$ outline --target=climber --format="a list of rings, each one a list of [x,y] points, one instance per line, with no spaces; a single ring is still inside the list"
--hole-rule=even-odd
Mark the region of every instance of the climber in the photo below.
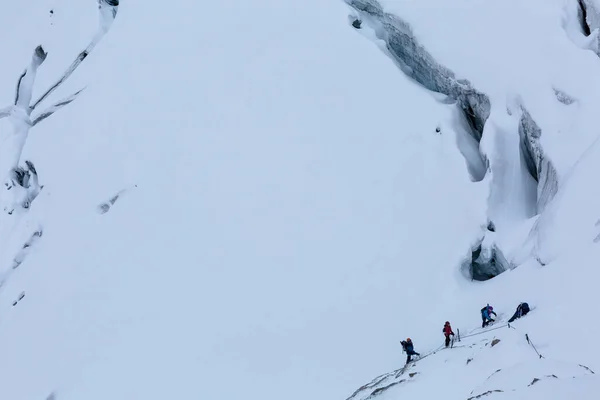
[[[445,347],[448,347],[450,344],[450,335],[454,336],[455,335],[453,331],[449,322],[450,321],[446,321],[443,330],[443,332],[445,336]]]
[[[483,308],[481,309],[482,323],[482,328],[486,326],[491,322],[494,322],[495,320],[491,318],[491,314],[495,314],[493,315],[497,317],[497,314],[493,311],[493,307],[488,304]]]
[[[401,342],[403,349],[407,354],[407,359],[406,364],[408,364],[411,360],[411,356],[414,355],[420,356],[420,353],[415,352],[414,349],[413,343],[410,338],[407,338],[406,341]]]
[[[515,313],[508,322],[510,323],[519,318],[523,316],[527,315],[530,310],[528,303],[524,302],[519,304],[517,308]]]

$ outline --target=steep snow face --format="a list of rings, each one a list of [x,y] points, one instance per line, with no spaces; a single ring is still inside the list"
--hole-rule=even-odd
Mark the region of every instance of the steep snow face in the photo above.
[[[528,337],[532,346],[518,328],[501,330],[493,328],[485,332],[478,330],[464,334],[460,342],[457,335],[451,348],[438,348],[417,362],[376,378],[353,393],[347,400],[363,400],[375,398],[390,399],[413,397],[431,398],[443,395],[453,399],[527,399],[563,399],[570,389],[580,394],[585,399],[593,399],[600,382],[594,371],[584,365],[541,358],[537,355],[533,339]],[[495,370],[489,370],[489,365],[494,365]]]
[[[528,320],[517,324],[518,337],[506,342],[514,330],[501,325],[492,335],[502,336],[502,353],[490,349],[491,358],[479,363],[476,371],[453,367],[459,357],[467,369],[486,352],[465,355],[462,349],[445,350],[437,355],[437,345],[429,341],[432,333],[425,334],[417,350],[431,357],[417,363],[417,369],[407,375],[399,370],[383,375],[354,393],[360,398],[437,397],[462,398],[559,398],[571,390],[591,399],[598,386],[598,380],[588,376],[574,380],[575,372],[563,372],[564,379],[552,378],[551,382],[540,382],[533,377],[529,385],[513,386],[519,378],[542,374],[538,369],[564,369],[560,367],[545,368],[547,361],[531,363],[521,347],[526,333],[535,337],[545,337],[542,352],[555,362],[594,364],[596,359],[585,354],[594,340],[587,328],[577,332],[577,345],[551,340],[555,338],[571,338],[584,316],[579,314],[577,305],[592,302],[593,283],[598,273],[594,269],[600,238],[596,187],[592,174],[599,174],[597,135],[594,109],[598,104],[599,83],[596,72],[599,65],[593,33],[582,28],[577,2],[460,2],[451,4],[437,1],[405,2],[362,0],[348,0],[361,23],[361,31],[372,30],[371,39],[390,57],[399,64],[399,70],[427,89],[443,94],[461,105],[460,97],[443,86],[431,83],[457,76],[488,98],[489,112],[483,122],[479,147],[488,164],[488,173],[482,182],[490,186],[486,213],[490,229],[483,233],[460,265],[464,274],[474,280],[494,279],[468,287],[449,302],[453,311],[444,309],[444,313],[461,328],[473,327],[473,319],[467,320],[459,304],[468,309],[476,309],[472,302],[491,302],[508,317],[523,298],[534,298],[539,308]],[[510,367],[500,383],[491,384],[485,379],[504,365]]]
[[[437,62],[427,50],[422,47],[413,34],[410,25],[393,14],[386,13],[377,1],[369,0],[348,0],[349,4],[362,12],[364,17],[370,22],[376,26],[376,33],[378,38],[384,40],[392,56],[401,63],[405,72],[412,78],[429,90],[442,93],[457,101],[470,123],[472,130],[472,134],[479,142],[486,121],[490,112],[490,106],[488,97],[474,89],[469,81],[464,79],[458,79],[452,71]]]
[[[469,307],[463,309],[453,308],[444,313],[452,323],[455,339],[451,349],[444,349],[442,331],[443,318],[439,322],[437,334],[432,332],[419,340],[412,335],[416,350],[425,357],[404,368],[400,353],[397,368],[370,381],[353,392],[349,392],[347,398],[355,400],[370,398],[396,399],[417,396],[428,398],[443,396],[459,399],[489,398],[494,399],[563,399],[571,391],[587,399],[595,398],[600,382],[596,373],[599,350],[592,346],[596,323],[581,324],[587,312],[577,309],[576,305],[593,301],[594,282],[579,275],[595,276],[595,266],[591,261],[600,254],[598,246],[589,246],[586,250],[541,268],[534,262],[528,262],[483,284],[474,286],[468,290],[472,300],[484,298],[491,299],[498,316],[494,325],[484,329],[477,326]],[[507,327],[507,322],[514,312],[517,303],[516,299],[526,299],[533,308],[528,315],[516,320]],[[432,343],[426,339],[436,335],[438,340]]]
[[[482,259],[479,255],[481,248],[478,244],[472,247],[473,255],[464,260],[462,269],[473,279],[482,280],[491,278],[507,269],[510,265],[503,255],[502,246],[510,246],[502,237],[512,238],[511,229],[505,229],[542,211],[558,190],[558,178],[555,168],[540,143],[541,130],[524,106],[517,101],[506,102],[507,95],[492,106],[489,96],[475,89],[469,80],[456,77],[455,73],[440,63],[423,45],[408,22],[385,10],[379,2],[372,0],[348,0],[349,4],[359,12],[358,18],[365,19],[365,27],[373,30],[372,39],[379,43],[386,54],[396,61],[403,72],[425,88],[446,96],[445,102],[456,102],[462,118],[467,124],[455,123],[455,129],[467,132],[475,141],[469,146],[458,144],[470,167],[471,175],[475,180],[482,180],[486,170],[483,165],[482,152],[491,175],[491,184],[487,218],[500,228],[500,240],[480,238],[479,242],[486,240],[496,242],[489,257]],[[494,118],[489,118],[494,109]]]
[[[0,395],[12,399],[74,399],[254,398],[273,399],[340,398],[366,379],[397,368],[403,361],[397,339],[410,335],[424,351],[439,347],[441,322],[448,319],[466,331],[479,323],[479,308],[489,302],[507,315],[524,299],[538,307],[514,338],[507,337],[477,362],[477,374],[453,388],[461,396],[472,390],[492,390],[484,380],[496,369],[526,360],[522,334],[527,331],[547,358],[561,361],[527,375],[579,373],[577,382],[589,379],[579,362],[597,370],[598,350],[561,341],[585,317],[593,288],[597,212],[590,184],[597,170],[594,141],[598,56],[577,43],[584,34],[560,22],[578,23],[576,9],[554,2],[459,3],[455,8],[427,2],[380,2],[386,21],[363,9],[359,30],[349,22],[347,3],[309,0],[302,3],[230,0],[206,3],[174,0],[167,5],[131,0],[120,4],[118,15],[87,0],[38,0],[26,7],[11,4],[3,11],[1,33],[21,40],[1,41],[0,104],[13,104],[16,82],[39,44],[49,54],[37,70],[31,99],[39,99],[90,42],[95,50],[52,96],[53,102],[87,88],[71,102],[22,135],[16,153],[3,145],[1,164],[14,172],[3,189],[0,225],[0,369],[4,377]],[[29,128],[26,107],[0,121],[2,143],[14,139],[11,121],[26,122],[19,129]],[[592,343],[598,330],[593,321],[577,332],[577,343]],[[472,281],[463,268],[467,259],[485,277],[502,273],[484,282]],[[445,375],[440,363],[424,383],[433,392]],[[391,49],[381,21],[403,34]],[[519,381],[518,391],[550,390],[542,385],[528,389]],[[522,124],[526,109],[533,122]],[[416,47],[401,57],[404,47]]]
[[[587,33],[573,30],[571,25],[577,22],[578,3],[574,2],[494,2],[482,7],[478,2],[464,1],[457,5],[434,1],[402,3],[370,0],[347,0],[366,24],[385,45],[386,52],[399,63],[402,71],[427,89],[442,93],[457,101],[467,117],[471,117],[471,126],[482,135],[480,147],[489,165],[491,183],[488,215],[498,228],[501,243],[505,234],[512,236],[511,229],[502,229],[544,211],[575,164],[597,136],[593,105],[598,103],[598,78],[592,72],[597,68],[598,60],[592,52],[581,50],[576,42]],[[505,23],[512,20],[510,32],[505,30]],[[444,32],[444,39],[439,38],[439,32]]]
[[[61,98],[87,86],[78,98],[31,130],[23,148],[22,160],[32,160],[43,188],[29,209],[1,216],[0,225],[3,284],[0,288],[0,369],[3,373],[2,397],[18,400],[44,398],[55,390],[57,399],[262,398],[336,398],[351,390],[364,378],[394,368],[396,334],[425,311],[429,304],[406,305],[405,295],[444,299],[468,284],[457,267],[486,223],[485,204],[487,185],[471,177],[485,169],[477,159],[467,160],[460,150],[478,155],[463,120],[457,128],[455,107],[440,103],[404,76],[373,45],[349,30],[344,3],[308,2],[299,7],[285,3],[224,1],[208,4],[179,0],[150,8],[147,1],[124,1],[109,32],[54,96]],[[99,17],[95,1],[38,1],[6,34],[25,39],[0,43],[5,58],[0,83],[0,98],[10,105],[17,80],[39,44],[49,53],[36,75],[33,98],[38,98],[93,38]],[[13,132],[3,119],[2,135]]]

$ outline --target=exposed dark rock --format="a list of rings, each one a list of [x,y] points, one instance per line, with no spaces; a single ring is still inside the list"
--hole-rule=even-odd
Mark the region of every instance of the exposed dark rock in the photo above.
[[[585,369],[591,373],[594,374],[596,373],[588,367],[584,365],[579,364],[579,366]]]
[[[361,29],[361,27],[362,21],[358,19],[356,19],[352,22],[352,26],[357,29]]]
[[[25,292],[21,292],[21,293],[17,299],[13,301],[12,306],[16,306],[18,303],[19,302],[25,297]]]
[[[471,400],[478,399],[485,396],[495,393],[499,393],[504,392],[501,390],[490,390],[488,391],[483,393],[479,395],[468,398],[467,400]]]
[[[466,363],[467,365],[472,361],[474,360],[472,358],[468,358],[470,359],[467,359]]]
[[[419,373],[417,372],[412,372],[414,373],[409,373],[409,377],[411,378],[417,375]]]
[[[499,339],[494,339],[491,343],[491,347],[493,347],[499,343],[500,343],[501,340]]]
[[[558,101],[562,103],[562,104],[569,105],[573,104],[576,101],[572,97],[567,94],[559,89],[553,88],[553,90]]]
[[[345,400],[351,400],[357,396],[360,393],[366,390],[374,387],[378,385],[391,376],[396,374],[397,371],[401,371],[401,369],[396,371],[389,373],[384,374],[379,376],[374,379],[369,383],[362,386],[358,389],[348,398]],[[396,375],[397,379],[398,375]]]
[[[531,386],[533,385],[539,381],[541,380],[537,378],[534,378],[530,384],[527,386]]]
[[[27,210],[43,188],[43,184],[40,187],[37,171],[34,165],[31,161],[27,160],[25,162],[26,166],[23,167],[19,166],[15,168],[11,171],[10,183],[6,182],[5,183],[6,190],[10,190],[16,187],[22,188],[22,192],[19,196],[18,202],[21,207]],[[11,215],[14,210],[14,207],[4,209]]]
[[[394,382],[388,385],[381,388],[379,388],[373,391],[365,400],[367,400],[377,396],[381,394],[392,387],[393,387],[405,381],[406,380],[399,380],[401,381]]]

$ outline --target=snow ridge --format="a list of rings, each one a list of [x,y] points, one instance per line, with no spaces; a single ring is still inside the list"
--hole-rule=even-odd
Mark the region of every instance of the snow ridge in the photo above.
[[[541,356],[530,340],[529,335],[509,324],[504,324],[498,327],[493,327],[483,330],[477,330],[454,341],[452,347],[447,348],[442,345],[403,367],[389,373],[383,374],[357,389],[347,400],[370,400],[374,398],[392,399],[420,394],[423,398],[429,398],[437,391],[435,382],[437,374],[453,375],[452,387],[444,387],[450,398],[456,398],[459,393],[467,399],[492,398],[505,399],[500,394],[511,393],[512,398],[531,398],[534,385],[545,387],[549,381],[555,380],[554,385],[569,386],[574,380],[582,380],[592,377],[595,373],[589,368],[580,364],[547,359]],[[486,376],[485,370],[475,373],[475,369],[487,364],[482,360],[497,357],[497,351],[505,351],[512,346],[523,347],[519,357],[522,361],[515,364],[502,358],[497,362],[502,366]],[[527,345],[538,356],[530,359],[526,350]],[[472,379],[465,378],[475,375]]]
[[[48,54],[41,45],[35,48],[29,65],[19,77],[17,81],[14,104],[0,110],[0,118],[8,118],[13,128],[12,134],[0,151],[0,173],[4,180],[4,189],[0,194],[0,203],[5,213],[0,215],[0,236],[3,240],[4,256],[9,264],[0,268],[1,275],[0,286],[11,276],[13,270],[21,265],[32,248],[42,236],[43,228],[41,222],[24,215],[45,186],[39,184],[38,173],[32,161],[26,160],[23,166],[20,166],[23,150],[30,130],[62,108],[76,99],[83,89],[77,91],[66,98],[55,103],[32,117],[32,113],[37,110],[38,106],[65,82],[107,33],[116,17],[119,4],[118,0],[98,0],[100,20],[99,27],[91,42],[76,58],[63,75],[36,100],[31,102],[38,68],[47,60]],[[19,249],[15,249],[22,237],[28,237]],[[10,257],[11,252],[14,256]]]

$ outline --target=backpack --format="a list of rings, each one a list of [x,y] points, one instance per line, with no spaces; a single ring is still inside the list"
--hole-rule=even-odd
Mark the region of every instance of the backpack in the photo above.
[[[521,306],[521,310],[522,314],[527,314],[530,310],[529,305],[526,303],[522,303]]]

